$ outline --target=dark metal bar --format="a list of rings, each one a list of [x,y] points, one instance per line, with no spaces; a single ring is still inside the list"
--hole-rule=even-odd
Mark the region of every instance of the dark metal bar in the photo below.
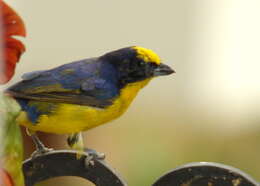
[[[25,186],[32,186],[38,182],[52,178],[60,176],[75,176],[85,178],[93,183],[97,186],[128,186],[119,175],[102,160],[94,160],[94,164],[90,165],[86,162],[87,154],[84,153],[78,160],[77,157],[77,152],[69,150],[61,150],[57,151],[55,150],[36,157],[32,159],[32,158],[25,161],[23,165],[23,170],[25,178]]]
[[[167,173],[158,179],[152,186],[259,186],[260,184],[254,180],[248,175],[244,173],[240,170],[233,167],[217,163],[200,162],[198,163],[192,163],[182,166],[171,171]]]
[[[23,168],[26,186],[32,186],[41,181],[60,176],[75,176],[84,178],[92,182],[97,186],[128,186],[119,175],[102,160],[95,160],[93,165],[86,161],[87,159],[87,154],[85,153],[77,160],[77,152],[69,150],[60,150],[58,151],[52,151],[27,160],[23,163]],[[175,169],[167,173],[158,179],[152,186],[260,186],[254,179],[240,170],[233,167],[217,163],[201,162],[197,162],[195,163],[190,163]]]

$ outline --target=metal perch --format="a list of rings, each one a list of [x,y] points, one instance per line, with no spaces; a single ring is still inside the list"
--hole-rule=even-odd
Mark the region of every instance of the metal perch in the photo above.
[[[128,186],[119,175],[102,160],[94,160],[94,165],[90,165],[86,162],[87,154],[83,154],[81,158],[77,160],[77,152],[69,150],[61,150],[57,151],[55,150],[36,157],[36,158],[26,160],[23,165],[23,169],[24,173],[26,186],[32,186],[38,182],[60,176],[75,176],[84,178],[92,182],[97,186]],[[173,170],[159,178],[152,186],[260,186],[260,184],[258,183],[249,176],[240,170],[223,164],[203,162],[199,162],[197,163],[193,163],[182,166]]]
[[[36,157],[36,158],[26,160],[23,165],[23,169],[25,178],[25,182],[26,186],[32,186],[38,182],[52,178],[62,176],[75,176],[85,178],[93,183],[97,186],[125,186],[127,185],[117,173],[112,169],[102,160],[94,160],[94,165],[88,165],[85,161],[87,157],[87,154],[83,154],[80,159],[77,159],[77,152],[70,150],[61,150],[57,151],[55,150]]]

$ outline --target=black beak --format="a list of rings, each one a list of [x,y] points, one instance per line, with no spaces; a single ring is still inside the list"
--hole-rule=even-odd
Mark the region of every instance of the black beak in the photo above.
[[[175,73],[175,71],[168,66],[164,64],[160,64],[157,68],[154,69],[153,76],[160,76],[169,75],[173,73]]]

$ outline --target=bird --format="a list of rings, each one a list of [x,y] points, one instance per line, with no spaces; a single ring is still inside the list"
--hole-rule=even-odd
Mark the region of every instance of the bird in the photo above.
[[[109,52],[97,57],[89,58],[65,64],[49,70],[43,70],[26,73],[22,76],[22,80],[8,88],[5,93],[12,97],[17,101],[21,108],[21,112],[17,118],[17,123],[27,128],[35,143],[38,153],[42,153],[48,151],[40,141],[36,134],[37,131],[58,134],[68,134],[67,142],[70,147],[74,149],[80,150],[84,149],[81,133],[90,129],[109,122],[119,117],[125,112],[140,90],[144,87],[154,78],[160,76],[169,75],[175,72],[172,68],[162,63],[160,58],[153,50],[137,46],[130,46]]]

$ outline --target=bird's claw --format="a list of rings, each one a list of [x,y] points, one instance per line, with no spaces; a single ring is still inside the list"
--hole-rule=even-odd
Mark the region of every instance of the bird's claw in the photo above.
[[[94,161],[93,156],[89,155],[88,155],[85,160],[85,163],[86,167],[89,167],[87,168],[92,167],[94,166]]]
[[[105,155],[106,154],[102,153],[95,151],[97,150],[86,148],[85,151],[88,155],[93,156],[94,159],[102,160],[105,159]]]
[[[48,148],[44,147],[45,148],[38,149],[34,151],[31,155],[32,160],[33,159],[37,157],[45,154],[51,151],[53,151],[53,149],[52,148]]]
[[[92,149],[86,148],[85,151],[87,154],[87,158],[86,156],[85,162],[87,167],[94,166],[94,161],[97,160],[104,160],[105,158],[105,154],[103,153],[98,152]]]

